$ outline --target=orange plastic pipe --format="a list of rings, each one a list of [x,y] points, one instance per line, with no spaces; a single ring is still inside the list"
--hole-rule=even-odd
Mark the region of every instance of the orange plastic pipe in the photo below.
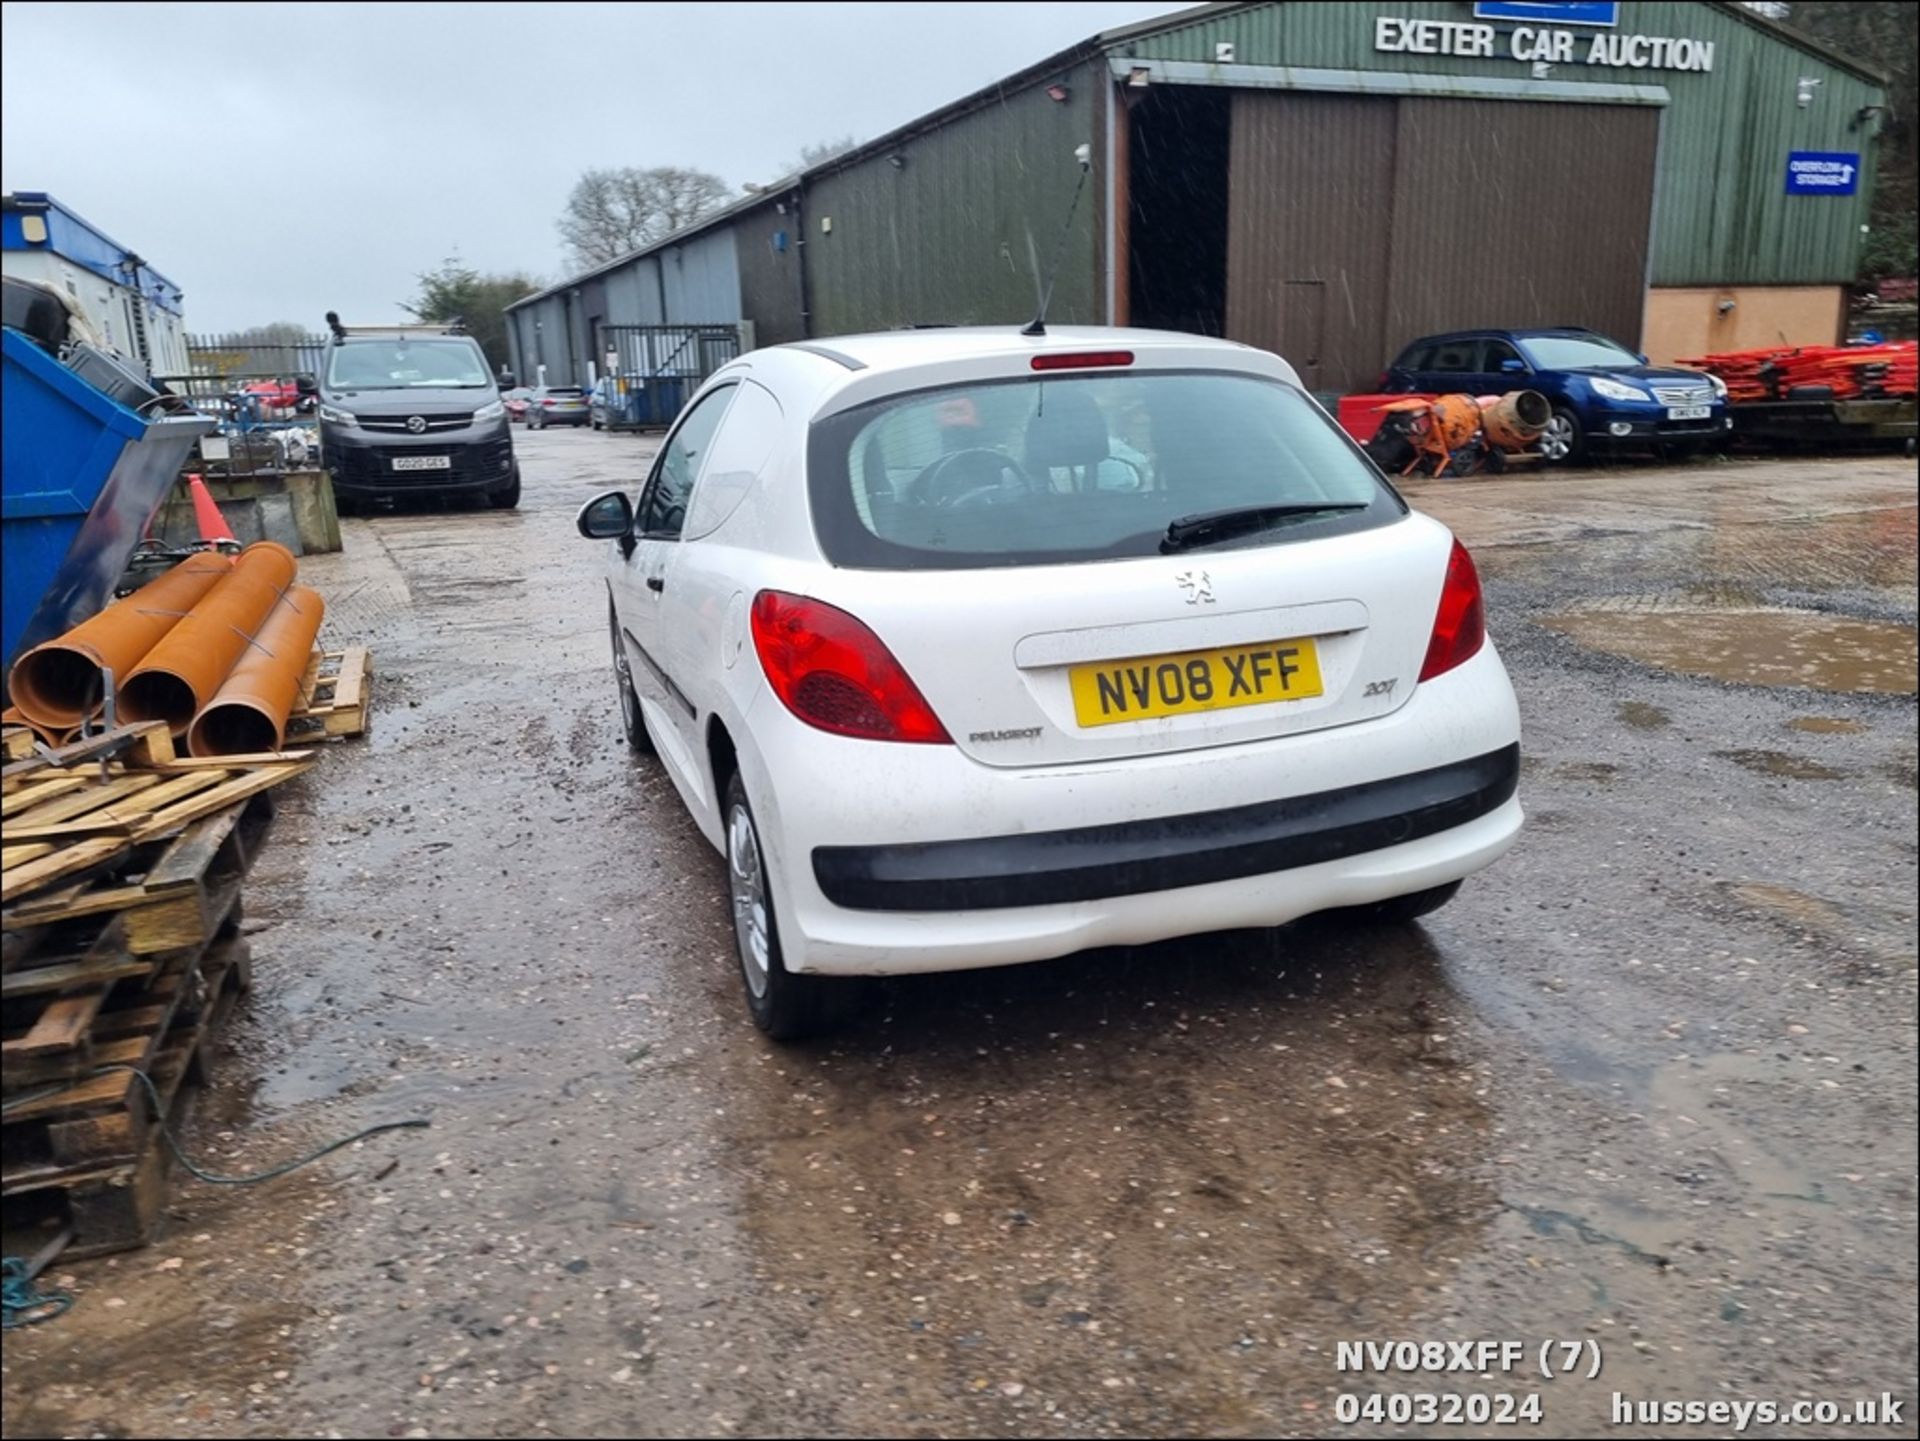
[[[131,672],[233,566],[226,556],[200,552],[64,634],[30,650],[16,660],[10,674],[10,696],[23,715],[39,729],[63,732],[100,710],[103,699],[102,668],[111,669],[117,686],[124,685]]]
[[[119,716],[124,722],[164,720],[175,736],[183,736],[194,717],[212,698],[293,582],[296,561],[290,551],[274,542],[262,541],[245,548],[229,572],[202,597],[187,617],[164,636],[131,673],[119,690]]]
[[[288,716],[299,695],[299,689],[324,612],[323,597],[307,587],[294,586],[269,614],[253,641],[209,703],[195,716],[188,731],[189,751],[194,756],[242,755],[281,750]]]

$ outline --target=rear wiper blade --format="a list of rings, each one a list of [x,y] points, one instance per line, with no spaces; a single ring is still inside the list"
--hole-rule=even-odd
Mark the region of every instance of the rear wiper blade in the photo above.
[[[1159,545],[1160,553],[1167,554],[1266,529],[1283,520],[1311,515],[1360,511],[1368,508],[1367,503],[1345,503],[1327,502],[1245,507],[1191,515],[1172,520]]]

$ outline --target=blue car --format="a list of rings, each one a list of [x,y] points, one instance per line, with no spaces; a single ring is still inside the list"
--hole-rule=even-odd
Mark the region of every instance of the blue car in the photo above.
[[[1642,356],[1595,332],[1572,328],[1467,330],[1427,337],[1408,345],[1382,378],[1382,392],[1490,394],[1525,388],[1541,392],[1554,409],[1540,448],[1550,463],[1570,463],[1602,451],[1650,450],[1674,459],[1723,443],[1731,428],[1724,383],[1716,376],[1681,368],[1651,366]]]

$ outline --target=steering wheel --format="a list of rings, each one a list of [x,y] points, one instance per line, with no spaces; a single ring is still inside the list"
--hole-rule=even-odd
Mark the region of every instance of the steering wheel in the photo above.
[[[991,448],[973,447],[942,455],[922,470],[909,485],[908,492],[919,504],[942,508],[958,508],[981,504],[999,504],[996,498],[1009,488],[1005,477],[1010,471],[1028,495],[1038,489],[1032,477],[1011,457]]]

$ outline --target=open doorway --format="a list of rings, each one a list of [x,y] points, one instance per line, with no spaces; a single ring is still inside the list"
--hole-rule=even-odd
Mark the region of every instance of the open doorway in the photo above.
[[[1231,137],[1230,91],[1212,87],[1164,85],[1128,95],[1128,320],[1131,325],[1221,336],[1225,328],[1228,224],[1228,161]]]

